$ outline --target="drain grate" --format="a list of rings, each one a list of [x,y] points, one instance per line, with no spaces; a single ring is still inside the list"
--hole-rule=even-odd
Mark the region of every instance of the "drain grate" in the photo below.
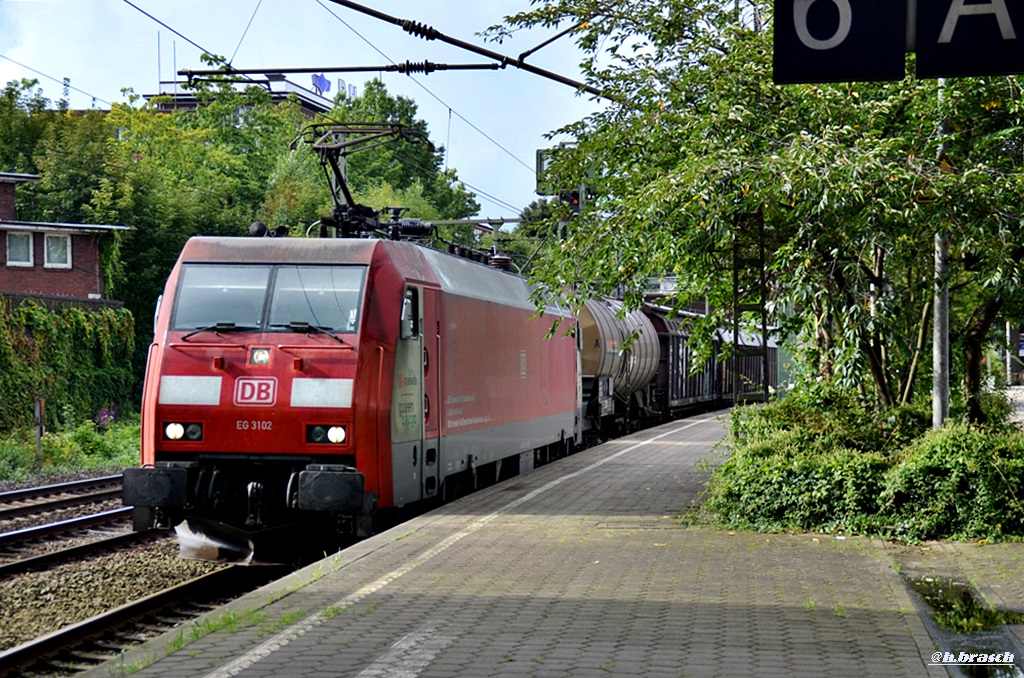
[[[908,587],[916,594],[919,610],[933,640],[940,651],[932,656],[934,663],[944,665],[951,675],[969,678],[1024,678],[1024,648],[1005,625],[1024,623],[1024,613],[996,609],[987,604],[977,591],[966,582],[952,577],[926,576],[912,577],[906,576]],[[999,663],[985,660],[998,657]]]
[[[648,530],[685,529],[686,526],[679,523],[674,518],[668,517],[653,518],[647,517],[637,518],[618,518],[601,521],[597,523],[597,529],[618,530]]]
[[[911,579],[910,582],[929,608],[933,619],[939,626],[957,633],[973,633],[1001,625],[1024,623],[1024,613],[996,609],[986,604],[969,584],[952,578],[927,576],[916,579]]]

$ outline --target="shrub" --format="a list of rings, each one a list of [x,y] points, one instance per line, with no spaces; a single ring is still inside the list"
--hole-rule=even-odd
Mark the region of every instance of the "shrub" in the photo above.
[[[928,404],[888,409],[871,417],[852,394],[823,384],[767,406],[734,408],[727,443],[732,455],[711,474],[700,514],[707,520],[734,527],[774,531],[790,529],[873,534],[913,541],[940,538],[1001,538],[1024,535],[1024,435],[1010,426],[978,427],[952,423],[939,431],[931,431]]]
[[[1024,535],[1024,438],[1019,431],[1002,432],[954,423],[938,431],[928,432],[905,449],[897,462],[886,472],[881,500],[881,508],[895,536],[906,539],[929,539],[943,537],[994,539],[1007,535]]]
[[[22,429],[9,434],[0,441],[0,480],[26,480],[33,476],[44,476],[51,473],[104,469],[116,470],[138,464],[140,427],[138,420],[116,422],[102,429],[90,420],[64,432],[48,433],[41,440],[41,456],[37,459],[34,437],[30,429]]]
[[[886,454],[894,452],[929,428],[931,420],[930,406],[924,403],[894,407],[879,413],[869,412],[859,400],[855,392],[837,387],[830,382],[820,382],[793,391],[788,396],[765,407],[740,407],[733,410],[730,426],[731,443],[755,441],[766,433],[782,429],[800,431],[802,436],[825,449],[838,448],[878,452]]]
[[[89,311],[73,307],[51,309],[32,301],[15,302],[0,296],[0,432],[33,425],[36,396],[46,400],[46,426],[50,429],[73,427],[93,417],[105,407],[130,404],[134,379],[131,362],[134,346],[134,321],[129,311],[108,308]]]
[[[821,444],[821,440],[809,440],[801,431],[780,431],[736,452],[712,474],[702,512],[732,526],[771,531],[802,529],[851,532],[863,529],[866,517],[874,514],[882,484],[882,473],[888,464],[882,454],[845,448],[830,448]]]

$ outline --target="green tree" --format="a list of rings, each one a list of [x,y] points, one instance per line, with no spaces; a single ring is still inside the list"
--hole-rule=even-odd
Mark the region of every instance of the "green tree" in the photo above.
[[[398,190],[406,190],[417,182],[422,188],[422,195],[434,207],[440,219],[457,219],[472,216],[480,209],[472,194],[458,182],[454,169],[443,170],[443,148],[401,140],[397,140],[368,150],[357,152],[349,156],[349,183],[356,194],[372,190],[379,185],[386,184]],[[428,137],[428,128],[425,121],[415,118],[418,108],[413,100],[407,97],[390,95],[382,81],[376,79],[367,83],[360,95],[351,99],[339,94],[329,118],[341,122],[376,122],[401,124]],[[410,212],[410,216],[420,216]]]
[[[37,87],[38,80],[23,79],[8,82],[0,93],[0,171],[31,173],[37,172],[34,157],[38,146],[45,132],[56,113],[50,107],[50,101],[42,96],[42,90]]]
[[[562,130],[575,136],[578,143],[557,150],[550,174],[556,186],[582,183],[582,168],[590,168],[597,196],[573,222],[567,240],[536,274],[548,286],[574,286],[578,297],[624,289],[629,303],[639,304],[647,278],[675,276],[680,308],[697,299],[707,299],[714,310],[703,326],[705,337],[731,320],[733,250],[762,231],[767,247],[772,321],[799,347],[803,379],[828,378],[857,389],[880,407],[910,398],[931,355],[918,338],[930,336],[933,234],[939,227],[951,234],[957,266],[953,282],[957,337],[966,365],[973,361],[972,337],[982,342],[1004,300],[1020,294],[1019,258],[1007,244],[1019,242],[1021,185],[1019,115],[1010,95],[1019,90],[1016,78],[957,81],[947,87],[941,108],[937,82],[908,80],[892,83],[780,86],[771,83],[770,7],[765,2],[719,3],[708,0],[634,0],[600,4],[585,0],[558,0],[511,17],[493,35],[515,26],[586,22],[574,35],[589,55],[583,66],[590,80],[613,100],[605,109]],[[979,392],[980,380],[964,380],[968,403]],[[940,134],[939,120],[947,120],[949,134]],[[944,142],[948,161],[936,160]]]
[[[87,222],[86,206],[91,202],[93,193],[99,186],[112,152],[111,138],[113,132],[105,115],[102,111],[67,112],[54,116],[37,146],[35,162],[42,181],[29,185],[34,199],[30,201],[31,208],[24,218],[53,222]]]
[[[142,103],[132,94],[127,104],[115,104],[107,117],[112,129],[119,129],[119,139],[111,141],[112,153],[86,212],[90,221],[123,224],[133,228],[122,241],[123,276],[114,283],[111,295],[122,299],[138,320],[136,366],[141,373],[151,336],[151,319],[156,300],[185,241],[193,235],[245,235],[260,212],[275,161],[264,155],[265,146],[282,153],[288,148],[282,140],[295,132],[300,119],[296,111],[276,106],[251,90],[242,92],[224,89],[196,114],[180,110],[170,114],[158,112],[155,103]],[[253,120],[256,130],[245,129],[244,121]]]

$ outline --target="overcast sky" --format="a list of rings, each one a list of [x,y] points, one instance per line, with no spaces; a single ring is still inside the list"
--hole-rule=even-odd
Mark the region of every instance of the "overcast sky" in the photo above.
[[[38,78],[46,98],[61,99],[63,78],[70,78],[72,108],[109,108],[109,102],[123,102],[122,87],[145,95],[160,91],[160,81],[174,81],[176,70],[206,68],[199,58],[201,51],[188,41],[229,58],[236,68],[375,66],[393,62],[488,63],[485,58],[441,42],[422,40],[391,24],[324,0],[0,0],[0,84],[24,78]],[[448,163],[478,195],[482,217],[513,217],[535,198],[535,149],[552,145],[544,135],[595,110],[601,104],[567,86],[518,69],[494,71],[437,72],[427,75],[382,74],[389,92],[414,98],[435,142],[448,148]],[[427,24],[448,35],[513,57],[551,37],[555,31],[521,31],[503,44],[485,43],[476,33],[529,6],[528,0],[431,0],[365,0],[361,3],[386,14]],[[530,63],[580,81],[579,54],[567,37],[529,57]],[[328,74],[334,95],[339,77],[359,88],[376,74]],[[293,75],[289,79],[311,89],[310,75]]]

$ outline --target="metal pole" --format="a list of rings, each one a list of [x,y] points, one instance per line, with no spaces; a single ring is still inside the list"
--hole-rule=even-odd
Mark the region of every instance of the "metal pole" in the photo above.
[[[36,469],[40,468],[42,464],[42,447],[41,442],[45,431],[44,427],[45,413],[45,399],[37,396],[35,400],[35,410],[34,415],[36,452],[35,463]]]
[[[1011,351],[1013,346],[1012,329],[1010,322],[1006,320],[1005,325],[1006,348],[1005,351],[1005,373],[1006,385],[1008,386],[1012,384],[1012,355]]]
[[[933,429],[940,429],[949,413],[949,334],[948,261],[949,239],[948,235],[940,233],[935,235],[935,283],[933,345]]]
[[[949,264],[948,260],[949,244],[949,234],[936,233],[934,258],[935,262],[935,284],[933,338],[933,429],[940,429],[949,413],[950,352],[949,347],[949,309],[948,286]],[[941,77],[938,81],[938,100],[940,111],[939,131],[943,138],[939,146],[936,160],[941,163],[948,147],[948,143],[945,137],[949,132],[948,121],[944,113],[945,99],[945,79]]]

